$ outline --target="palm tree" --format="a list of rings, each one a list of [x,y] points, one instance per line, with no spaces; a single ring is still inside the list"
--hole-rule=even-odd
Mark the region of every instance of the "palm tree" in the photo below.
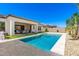
[[[69,32],[71,35],[73,33],[72,29],[73,30],[74,21],[72,16],[71,18],[66,21],[66,28]]]
[[[77,28],[78,18],[78,14],[76,12],[73,16],[73,22],[74,34],[76,34]]]
[[[79,8],[79,3],[76,3],[78,10]]]
[[[71,30],[69,31],[72,37],[73,36],[74,38],[77,37],[78,33],[79,28],[78,30],[79,17],[79,13],[78,15],[79,11],[79,3],[78,3],[76,4],[78,9],[77,13],[74,13],[72,17],[66,21],[66,29],[67,29]]]
[[[77,25],[79,20],[79,16],[78,13],[74,13],[76,14],[72,14],[74,15],[69,19],[66,21],[66,26],[67,24],[66,28],[69,29],[69,32],[73,38],[75,38],[77,34],[77,29],[78,29]]]

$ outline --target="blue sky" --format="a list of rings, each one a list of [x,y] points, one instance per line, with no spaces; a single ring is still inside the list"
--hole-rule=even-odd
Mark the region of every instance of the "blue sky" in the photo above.
[[[60,27],[65,27],[66,26],[65,23],[68,18],[74,13],[77,12],[77,8],[76,4],[69,4],[65,3],[61,4],[51,3],[49,4],[45,3],[47,4],[43,3],[43,4],[38,3],[40,4],[36,3],[38,4],[31,3],[33,4],[28,3],[30,4],[24,3],[26,4],[0,4],[0,14],[6,15],[11,14],[16,15],[14,16],[19,16],[24,18],[29,19],[40,22],[41,23],[47,24],[56,25]]]

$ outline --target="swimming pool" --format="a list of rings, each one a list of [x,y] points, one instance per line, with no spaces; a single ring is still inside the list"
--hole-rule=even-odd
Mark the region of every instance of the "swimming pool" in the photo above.
[[[61,36],[60,34],[42,34],[40,35],[27,38],[21,39],[21,41],[25,42],[25,43],[33,46],[42,50],[46,51],[50,51],[53,46],[54,46],[57,41]]]

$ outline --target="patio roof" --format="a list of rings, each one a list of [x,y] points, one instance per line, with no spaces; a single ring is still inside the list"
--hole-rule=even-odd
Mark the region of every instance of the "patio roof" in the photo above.
[[[20,17],[10,14],[6,16],[6,18],[11,17],[9,16],[14,17],[20,19],[27,21],[34,22],[35,23],[39,23],[39,22],[28,19],[27,19]]]
[[[6,18],[6,16],[5,16],[1,14],[0,13],[0,18]]]
[[[10,14],[6,16],[0,14],[0,18],[2,18],[1,22],[2,21],[3,21],[9,17],[14,17],[12,18],[20,19],[20,21],[21,23],[21,20],[25,22],[25,23],[34,24],[39,24],[39,22],[28,19],[27,19],[20,17],[13,15]],[[17,21],[20,22],[17,20],[15,21]]]

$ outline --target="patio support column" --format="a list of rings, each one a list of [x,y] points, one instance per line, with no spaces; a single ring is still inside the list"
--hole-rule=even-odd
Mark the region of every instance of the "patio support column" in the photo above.
[[[41,25],[41,32],[43,32],[43,27]]]
[[[31,32],[33,32],[33,26],[35,25],[31,25]]]
[[[14,35],[15,33],[14,29],[15,29],[14,21],[10,19],[7,19],[5,23],[5,29],[6,33],[8,33],[10,35]]]
[[[38,32],[38,25],[35,25],[36,32]]]

